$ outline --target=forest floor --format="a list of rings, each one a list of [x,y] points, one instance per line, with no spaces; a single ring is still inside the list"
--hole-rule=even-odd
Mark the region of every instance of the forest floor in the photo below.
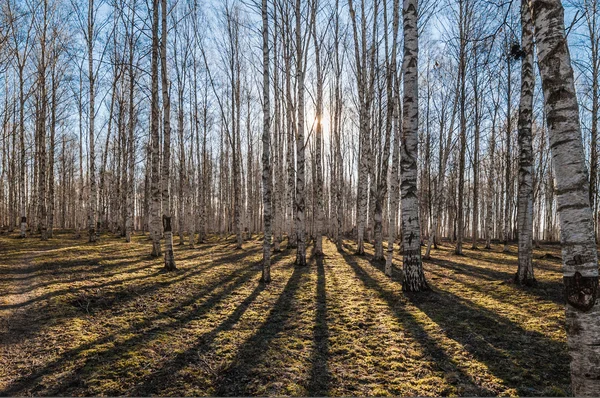
[[[261,242],[258,238],[245,242],[243,250],[235,250],[232,240],[211,239],[203,245],[174,247],[178,270],[170,273],[162,271],[163,260],[150,258],[151,245],[146,236],[136,236],[130,244],[107,235],[93,245],[64,231],[45,243],[36,238],[19,239],[13,235],[0,235],[0,395],[126,395],[133,396],[166,395],[313,395],[359,396],[384,395],[559,395],[570,394],[559,251],[558,245],[544,245],[533,254],[538,287],[523,289],[510,282],[516,270],[516,246],[504,254],[498,244],[491,250],[465,250],[465,256],[455,256],[449,246],[440,247],[424,265],[432,292],[409,295],[402,294],[398,267],[392,280],[383,275],[383,264],[371,261],[372,246],[365,257],[355,257],[353,243],[347,241],[345,253],[339,253],[331,242],[324,240],[325,257],[319,261],[312,258],[308,267],[295,267],[293,249],[274,254],[271,285],[260,284]],[[395,264],[401,264],[401,255],[396,253]]]

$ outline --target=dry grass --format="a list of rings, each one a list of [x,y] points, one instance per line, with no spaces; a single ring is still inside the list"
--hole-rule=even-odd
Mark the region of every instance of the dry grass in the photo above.
[[[546,252],[559,257],[558,247],[548,245],[535,253],[537,288],[520,288],[508,282],[516,269],[516,249],[505,255],[497,245],[490,251],[465,250],[466,256],[454,256],[448,246],[432,252],[434,259],[425,263],[426,274],[434,292],[403,296],[398,278],[385,278],[382,265],[354,255],[350,242],[345,253],[338,253],[330,242],[325,242],[325,258],[304,268],[293,267],[294,252],[275,254],[270,286],[260,285],[260,241],[245,242],[245,249],[236,251],[231,241],[212,240],[191,250],[188,246],[176,246],[177,272],[162,272],[162,260],[149,258],[150,245],[146,237],[137,236],[130,245],[105,235],[96,245],[73,239],[72,234],[63,233],[47,243],[31,238],[24,241],[11,236],[0,236],[0,395],[505,395],[562,395],[568,392],[568,358],[566,349],[559,259],[539,259]]]

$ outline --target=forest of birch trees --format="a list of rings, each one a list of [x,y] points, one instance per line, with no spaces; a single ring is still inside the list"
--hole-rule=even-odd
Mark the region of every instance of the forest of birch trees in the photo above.
[[[323,241],[328,238],[342,252],[348,239],[357,243],[353,255],[365,255],[365,243],[373,244],[373,260],[385,263],[385,273],[391,277],[393,252],[402,252],[402,288],[406,293],[429,290],[422,263],[442,241],[453,246],[457,257],[466,249],[490,250],[490,244],[518,242],[518,266],[514,271],[514,283],[528,287],[536,284],[532,250],[542,242],[561,241],[572,386],[575,395],[593,395],[600,391],[600,307],[596,304],[598,287],[597,237],[600,230],[600,184],[598,130],[600,106],[600,2],[596,0],[535,0],[518,2],[494,0],[96,0],[3,0],[0,4],[0,229],[25,239],[51,240],[56,230],[70,230],[81,241],[97,242],[110,233],[127,245],[133,235],[148,235],[148,254],[164,260],[165,270],[177,270],[179,247],[195,247],[210,236],[233,237],[237,248],[258,237],[263,243],[262,282],[271,282],[271,253],[293,249],[297,266],[307,266],[309,256],[323,256]]]

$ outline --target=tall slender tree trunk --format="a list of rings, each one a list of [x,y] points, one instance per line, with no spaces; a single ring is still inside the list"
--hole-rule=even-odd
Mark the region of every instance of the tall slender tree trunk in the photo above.
[[[463,255],[462,248],[465,228],[464,205],[465,167],[466,143],[466,132],[467,128],[466,111],[466,51],[467,39],[466,24],[467,14],[465,1],[460,1],[459,6],[459,67],[458,76],[460,87],[460,135],[458,189],[457,222],[458,220],[457,233],[457,238],[455,250],[455,254],[459,255]]]
[[[161,249],[160,240],[161,236],[160,225],[161,187],[161,177],[159,173],[160,158],[159,137],[159,114],[158,81],[159,38],[158,37],[159,15],[159,0],[153,0],[152,33],[151,72],[151,99],[150,144],[151,148],[150,153],[151,158],[150,189],[151,202],[150,205],[150,232],[153,246],[152,253],[153,258],[161,255]]]
[[[511,177],[511,146],[512,124],[512,67],[511,69],[512,61],[508,56],[507,65],[507,115],[506,138],[505,142],[506,146],[505,157],[505,183],[504,192],[505,196],[504,207],[504,217],[503,236],[504,244],[503,251],[508,253],[509,249],[510,228],[512,192],[511,188],[512,184]]]
[[[542,81],[550,146],[556,179],[556,189],[557,211],[559,220],[564,280],[567,303],[566,316],[567,341],[571,358],[571,377],[572,391],[575,396],[596,396],[600,390],[600,306],[596,305],[598,294],[598,259],[594,233],[593,219],[589,199],[589,180],[585,162],[573,72],[565,32],[563,6],[559,0],[532,0],[530,4],[533,20],[539,68]]]
[[[296,0],[295,10],[296,26],[296,45],[297,103],[297,116],[296,149],[297,162],[296,173],[296,228],[297,242],[296,265],[301,266],[307,265],[306,258],[306,237],[305,208],[306,195],[305,190],[305,149],[304,126],[304,72],[304,48],[302,40],[301,24],[302,14],[302,0]]]
[[[270,97],[269,90],[270,86],[269,63],[269,40],[268,9],[267,0],[262,0],[262,37],[263,41],[262,45],[263,55],[263,107],[262,160],[263,221],[264,227],[262,281],[268,284],[271,280],[270,270],[271,264],[270,258],[271,252],[271,241],[272,235],[271,192],[272,184],[270,146],[271,148],[270,125]]]
[[[387,7],[383,6],[384,12],[384,24],[386,28],[384,35],[386,62],[386,101],[385,134],[378,175],[378,182],[375,200],[374,227],[375,249],[374,260],[384,260],[383,245],[383,214],[388,185],[387,184],[390,149],[396,103],[394,86],[396,73],[396,57],[397,37],[399,21],[399,0],[395,0],[393,4],[392,17],[392,33],[391,54],[388,59],[387,9]],[[393,250],[393,239],[390,234],[388,242],[388,252]],[[396,164],[396,172],[392,171],[392,181],[397,175],[397,162]],[[397,144],[396,140],[393,144]],[[390,195],[394,195],[393,191]]]
[[[167,21],[167,0],[161,0],[161,12],[162,22],[161,45],[160,51],[161,63],[162,96],[163,104],[163,149],[162,172],[162,192],[163,226],[165,243],[164,262],[164,266],[166,270],[171,271],[176,270],[173,249],[173,239],[170,190],[171,146],[170,102],[170,83],[168,75],[168,69],[166,52],[167,44],[167,34],[168,30]]]
[[[135,103],[134,93],[135,95],[135,74],[133,62],[134,60],[134,28],[135,24],[134,13],[132,13],[130,24],[130,31],[128,40],[129,48],[129,61],[128,65],[129,79],[129,84],[128,139],[128,145],[127,149],[128,155],[128,163],[127,167],[128,181],[126,197],[127,215],[125,229],[125,236],[126,242],[130,242],[132,233],[135,228],[135,221],[134,206],[135,200],[134,196],[135,190],[135,150],[134,131],[136,123]],[[134,0],[132,6],[135,7],[136,0]]]
[[[46,152],[46,125],[47,103],[46,70],[46,39],[48,8],[48,1],[44,0],[43,7],[43,14],[42,29],[40,43],[40,48],[41,52],[38,67],[39,107],[37,116],[38,152],[37,159],[39,163],[38,168],[38,211],[41,240],[48,240],[47,229],[47,225],[46,188],[47,184],[46,165],[47,156]]]
[[[493,224],[492,219],[494,196],[494,185],[495,153],[496,141],[495,143],[496,125],[498,107],[494,106],[490,136],[488,143],[489,158],[488,177],[487,207],[486,214],[486,242],[485,249],[491,249],[491,241],[493,234]]]
[[[20,64],[19,67],[19,140],[20,152],[19,183],[20,209],[21,216],[20,223],[20,238],[26,238],[27,222],[26,195],[26,180],[25,178],[27,165],[26,160],[24,113],[25,98],[24,93],[24,65]]]
[[[364,255],[364,247],[365,231],[367,222],[368,200],[368,192],[370,134],[370,102],[368,96],[370,78],[367,70],[367,46],[366,42],[367,30],[364,3],[361,9],[361,13],[360,36],[358,25],[356,19],[356,14],[352,0],[348,0],[348,3],[352,26],[354,39],[357,87],[358,95],[359,131],[358,166],[357,187],[357,201],[356,216],[357,246],[356,255]]]
[[[518,221],[518,268],[515,278],[515,282],[521,285],[531,285],[535,283],[532,261],[533,215],[533,161],[532,128],[533,96],[534,85],[533,60],[533,37],[531,15],[528,2],[524,0],[521,5],[521,23],[522,27],[521,46],[522,53],[520,107],[519,111],[518,128],[519,160],[518,197],[517,217]]]
[[[392,162],[392,166],[390,178],[390,203],[389,216],[388,239],[385,273],[388,276],[392,277],[393,253],[393,246],[396,239],[399,192],[399,179],[398,166],[400,158],[401,134],[399,100],[398,102],[399,90],[399,85],[398,78],[394,78],[393,103],[393,125]],[[394,4],[395,13],[399,14],[399,1],[395,1]]]
[[[323,181],[322,156],[323,104],[323,75],[320,52],[320,45],[317,33],[317,25],[316,16],[319,5],[317,0],[313,0],[312,9],[312,33],[314,41],[314,45],[316,70],[316,100],[315,117],[316,121],[315,136],[315,169],[316,174],[315,201],[315,205],[314,209],[315,215],[315,244],[314,251],[315,255],[319,256],[323,255],[322,238],[323,240],[323,219],[324,215],[323,202]]]
[[[421,257],[420,244],[419,201],[417,193],[418,126],[418,33],[417,0],[404,0],[403,8],[404,44],[403,73],[403,81],[404,87],[403,102],[402,151],[400,164],[401,168],[401,197],[402,219],[403,265],[403,276],[402,285],[404,291],[417,292],[429,289],[423,270]]]
[[[56,123],[57,98],[58,82],[58,74],[56,70],[56,65],[58,56],[54,50],[51,71],[51,102],[50,131],[50,141],[48,161],[48,233],[48,238],[52,238],[55,218],[55,180],[54,176],[55,166],[55,159],[54,155],[55,149]]]
[[[95,119],[95,81],[93,55],[94,46],[95,22],[94,0],[89,0],[88,15],[87,37],[88,45],[88,67],[89,91],[89,146],[88,150],[89,156],[89,176],[90,194],[88,212],[88,226],[89,242],[96,242],[96,223],[97,201],[97,187],[95,173]]]
[[[472,249],[478,249],[479,228],[480,188],[480,163],[479,159],[480,145],[481,115],[481,110],[482,98],[480,97],[479,76],[479,71],[480,65],[478,47],[474,46],[473,52],[474,62],[475,62],[473,76],[474,118],[474,137],[473,160],[473,203],[472,236]]]

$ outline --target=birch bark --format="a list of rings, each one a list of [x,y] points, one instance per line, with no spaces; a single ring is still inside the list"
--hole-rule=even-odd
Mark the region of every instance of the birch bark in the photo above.
[[[421,258],[420,244],[419,201],[417,194],[418,125],[418,53],[417,0],[404,0],[403,9],[404,43],[403,72],[404,77],[402,143],[400,164],[401,168],[401,197],[402,219],[403,265],[403,273],[402,286],[404,291],[417,292],[429,289],[423,270]]]
[[[270,267],[270,258],[272,233],[271,194],[272,185],[270,149],[271,145],[270,128],[270,96],[269,91],[270,87],[269,62],[269,38],[268,9],[267,0],[262,0],[261,10],[262,16],[262,29],[263,71],[263,122],[262,143],[263,147],[262,158],[262,180],[263,202],[263,218],[264,228],[262,282],[267,283],[271,282]]]
[[[521,88],[518,127],[519,163],[517,210],[518,230],[518,269],[514,279],[516,283],[522,285],[531,285],[535,284],[532,261],[533,217],[533,162],[532,129],[533,95],[534,85],[533,62],[533,38],[531,14],[527,1],[522,1],[521,6],[521,23],[522,27],[521,44],[522,63],[521,68]]]
[[[593,220],[590,206],[588,174],[585,162],[573,72],[565,32],[563,6],[559,0],[532,0],[530,4],[534,28],[534,37],[537,48],[538,64],[542,82],[549,139],[556,182],[555,190],[560,231],[564,281],[567,301],[566,310],[567,340],[571,358],[571,375],[572,391],[575,396],[596,396],[600,390],[600,308],[597,304],[598,280],[598,260],[594,234]]]

